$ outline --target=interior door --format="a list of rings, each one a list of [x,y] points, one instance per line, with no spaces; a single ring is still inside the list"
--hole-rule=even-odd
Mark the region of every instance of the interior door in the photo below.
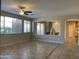
[[[77,30],[78,34],[78,46],[79,44],[79,20],[78,22],[78,26]]]
[[[66,26],[66,40],[67,44],[72,45],[76,45],[78,42],[78,37],[76,35],[76,25],[77,25],[75,21],[67,21]]]

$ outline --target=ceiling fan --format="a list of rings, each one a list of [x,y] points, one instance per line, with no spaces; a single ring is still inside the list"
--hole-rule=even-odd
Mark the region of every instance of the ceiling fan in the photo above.
[[[27,11],[25,10],[26,8],[22,6],[19,6],[19,15],[29,15],[29,14],[33,12],[31,11]]]

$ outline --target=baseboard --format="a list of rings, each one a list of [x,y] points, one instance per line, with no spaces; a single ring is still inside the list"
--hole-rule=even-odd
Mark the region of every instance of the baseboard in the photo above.
[[[39,41],[51,43],[58,43],[63,44],[65,42],[54,41],[50,41],[42,40],[38,39],[37,41]]]
[[[15,44],[25,42],[30,40],[24,40],[22,41],[18,41],[10,43],[0,45],[0,47],[3,47],[13,45]]]

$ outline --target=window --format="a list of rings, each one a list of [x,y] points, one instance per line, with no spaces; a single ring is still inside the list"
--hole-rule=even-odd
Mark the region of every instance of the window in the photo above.
[[[0,25],[0,33],[4,33],[4,18],[5,17],[1,16]]]
[[[4,24],[5,22],[4,29],[4,33],[8,33],[7,34],[12,32],[12,18],[8,17],[5,17],[5,20]]]
[[[21,19],[13,18],[12,27],[12,32],[15,33],[22,33],[22,20]]]
[[[0,16],[1,17],[0,22],[0,34],[9,34],[22,33],[22,22],[23,20],[16,18],[9,17],[5,16]],[[24,20],[24,24],[23,22],[24,26],[24,34],[26,32],[30,32],[31,30],[31,24],[30,26],[31,22],[30,21]]]
[[[31,24],[30,26],[30,21],[24,20],[24,32],[30,32],[30,28]]]
[[[44,23],[37,23],[37,35],[44,35]]]
[[[1,24],[0,29],[0,33],[3,34],[7,34],[20,33],[22,32],[22,20],[15,18],[5,16],[1,16],[0,26]]]

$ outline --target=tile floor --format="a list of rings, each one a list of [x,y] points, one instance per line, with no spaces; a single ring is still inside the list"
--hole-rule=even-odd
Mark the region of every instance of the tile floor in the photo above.
[[[56,44],[52,43],[54,44],[42,42],[30,41],[31,42],[26,42],[18,44],[17,44],[10,46],[0,48],[0,59],[79,59],[79,47],[78,46],[74,47],[68,47],[64,44]]]

